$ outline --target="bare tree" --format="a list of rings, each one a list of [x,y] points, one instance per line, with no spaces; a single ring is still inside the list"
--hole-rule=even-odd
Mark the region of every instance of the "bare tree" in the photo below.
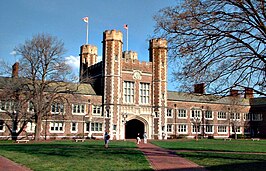
[[[71,69],[66,63],[62,57],[65,51],[63,42],[54,37],[50,35],[44,34],[38,34],[30,40],[26,40],[24,44],[22,44],[15,48],[16,53],[21,56],[20,63],[20,78],[24,79],[23,85],[23,89],[28,92],[27,97],[28,96],[32,104],[34,111],[34,116],[36,124],[35,135],[35,140],[40,140],[42,121],[43,117],[50,113],[53,102],[59,100],[61,101],[64,97],[60,94],[72,91],[69,83],[72,78]]]
[[[1,89],[0,108],[3,111],[0,113],[0,117],[9,131],[11,136],[12,140],[16,140],[19,135],[24,131],[26,126],[28,122],[29,121],[33,119],[33,115],[27,110],[28,99],[27,96],[27,92],[24,92],[21,85],[21,81],[16,78],[1,78],[0,85]]]
[[[176,5],[178,6],[163,8],[155,18],[157,23],[155,31],[158,35],[167,39],[169,43],[169,53],[170,59],[175,62],[177,68],[174,72],[175,78],[180,81],[184,88],[188,87],[192,87],[190,84],[205,82],[210,92],[220,94],[225,94],[234,87],[238,87],[242,88],[247,87],[253,88],[255,93],[262,95],[266,95],[265,91],[266,85],[266,24],[266,4],[265,0],[184,0]]]

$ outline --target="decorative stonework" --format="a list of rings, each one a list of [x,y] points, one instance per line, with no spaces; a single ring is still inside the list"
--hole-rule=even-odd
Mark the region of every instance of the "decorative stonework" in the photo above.
[[[137,70],[133,72],[133,79],[136,80],[141,80],[142,76],[141,75],[141,71],[139,71]]]

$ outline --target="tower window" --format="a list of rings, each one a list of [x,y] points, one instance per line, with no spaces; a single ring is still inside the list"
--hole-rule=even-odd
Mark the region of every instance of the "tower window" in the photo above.
[[[143,104],[149,104],[150,91],[150,87],[149,83],[140,83],[140,103]]]
[[[125,103],[134,103],[134,82],[125,81],[123,84],[123,88],[124,90],[123,95],[124,93],[124,99],[123,99]]]

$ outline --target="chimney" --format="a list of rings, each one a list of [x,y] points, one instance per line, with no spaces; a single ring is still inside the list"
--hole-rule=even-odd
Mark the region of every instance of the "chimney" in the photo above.
[[[204,83],[200,83],[202,84],[195,84],[194,87],[194,93],[203,94],[205,93],[204,87]]]
[[[249,98],[254,98],[254,94],[253,96],[254,92],[253,94],[253,89],[248,87],[245,87],[245,91],[244,98],[251,99]]]
[[[236,97],[239,96],[238,90],[235,90],[231,89],[230,92],[230,96]]]
[[[12,67],[12,78],[18,78],[19,67],[19,63],[17,61]]]

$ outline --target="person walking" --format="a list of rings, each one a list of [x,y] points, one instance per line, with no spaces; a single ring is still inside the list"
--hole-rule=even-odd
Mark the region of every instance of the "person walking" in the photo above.
[[[144,132],[143,136],[144,142],[145,145],[147,142],[147,134],[148,133]]]
[[[109,148],[108,147],[110,136],[108,133],[109,132],[105,132],[104,138],[105,148]]]
[[[139,144],[141,142],[140,133],[138,133],[137,136],[137,144]]]

